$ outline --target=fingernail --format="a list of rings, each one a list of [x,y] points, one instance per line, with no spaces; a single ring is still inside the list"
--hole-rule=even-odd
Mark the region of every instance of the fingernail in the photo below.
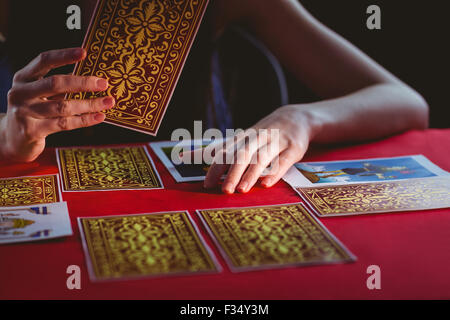
[[[105,107],[110,107],[114,106],[115,100],[114,102],[114,98],[110,97],[107,97],[103,99],[103,103]]]
[[[106,90],[108,87],[108,83],[106,79],[98,79],[96,83],[97,84],[97,88],[101,90]]]
[[[267,178],[261,183],[263,187],[267,188],[271,186],[273,180],[271,178]]]
[[[105,119],[105,115],[102,113],[96,113],[94,117],[95,121],[100,122],[101,122]]]
[[[73,55],[75,59],[82,58],[84,54],[84,49],[81,48],[77,48],[73,50]]]
[[[231,194],[235,192],[234,191],[230,186],[224,186],[222,189],[223,192],[227,194]]]
[[[248,187],[248,183],[246,182],[244,182],[240,184],[238,188],[239,192],[244,193],[246,192]]]

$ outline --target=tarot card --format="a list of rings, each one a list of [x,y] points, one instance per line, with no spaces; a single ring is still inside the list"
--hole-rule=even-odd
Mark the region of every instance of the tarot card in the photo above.
[[[12,207],[0,208],[0,244],[8,243],[25,242],[62,237],[72,235],[71,225],[66,202],[58,202],[60,203],[40,204],[32,206]]]
[[[314,212],[319,216],[333,216],[354,215],[374,213],[423,210],[445,208],[450,207],[450,177],[439,177],[437,178],[428,178],[383,182],[360,184],[356,184],[307,188],[297,188],[296,190]]]
[[[186,212],[166,212],[162,213],[84,218],[78,219],[91,280],[124,279],[142,277],[163,276],[181,274],[195,274],[217,272],[221,270],[211,251],[202,238],[194,223]]]
[[[236,272],[259,269],[337,263],[354,261],[355,257],[312,215],[304,208],[301,203],[269,206],[199,210],[197,211],[211,235],[220,249],[231,270]]]
[[[99,0],[83,45],[87,52],[87,57],[75,66],[74,74],[81,76],[95,76],[108,79],[110,85],[106,93],[115,98],[116,106],[106,112],[105,122],[152,135],[156,135],[181,73],[207,7],[208,0],[183,0],[171,1],[149,0]],[[68,94],[68,99],[85,99],[104,95],[104,92],[97,92]]]
[[[162,189],[163,185],[150,156],[147,151],[145,146],[134,146],[132,147],[104,147],[82,148],[64,148],[56,150],[63,188],[63,191],[94,191],[117,190],[131,190]]]
[[[42,176],[16,177],[12,178],[4,178],[0,179],[0,207],[11,206],[23,206],[40,204],[60,202],[61,198],[60,189],[57,175],[44,175]]]
[[[344,161],[314,162],[301,162],[294,165],[283,178],[287,182],[295,188],[337,185],[344,185],[358,183],[367,183],[385,181],[392,181],[419,178],[450,176],[450,174],[435,165],[425,157],[421,155],[399,157],[367,159]]]
[[[162,162],[175,180],[175,181],[179,182],[202,181],[204,180],[210,166],[202,161],[200,164],[196,164],[194,160],[189,163],[181,163],[181,161],[176,161],[180,151],[193,150],[206,147],[211,143],[211,141],[203,140],[188,140],[183,142],[175,141],[169,141],[149,143],[152,149]]]

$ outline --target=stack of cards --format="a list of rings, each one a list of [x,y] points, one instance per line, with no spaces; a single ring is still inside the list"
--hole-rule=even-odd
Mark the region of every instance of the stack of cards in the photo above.
[[[0,243],[10,243],[32,241],[67,236],[72,234],[70,220],[66,203],[61,201],[61,196],[57,175],[46,175],[44,176],[20,177],[0,179]]]
[[[433,209],[450,207],[450,174],[436,166],[422,155],[400,157],[345,161],[319,162],[298,163],[288,171],[284,178],[299,194],[313,212],[320,216],[334,216],[389,212]]]

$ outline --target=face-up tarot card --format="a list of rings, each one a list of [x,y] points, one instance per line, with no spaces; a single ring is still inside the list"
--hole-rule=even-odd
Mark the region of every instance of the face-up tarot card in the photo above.
[[[416,155],[412,156],[408,156],[388,158],[382,158],[342,161],[316,162],[304,162],[296,163],[288,172],[283,179],[295,188],[315,187],[319,187],[334,185],[342,185],[402,180],[420,178],[450,176],[450,174],[435,165],[425,157],[421,155]]]
[[[0,208],[0,244],[6,243],[27,242],[55,238],[72,235],[71,225],[66,202],[60,202],[59,203],[32,205],[34,206],[12,207],[8,207]]]

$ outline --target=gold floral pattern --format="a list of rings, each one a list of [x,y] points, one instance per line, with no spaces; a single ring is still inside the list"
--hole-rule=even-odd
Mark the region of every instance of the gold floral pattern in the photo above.
[[[146,37],[150,40],[155,41],[161,32],[167,29],[164,25],[164,16],[162,15],[164,8],[162,5],[159,5],[155,2],[142,2],[139,10],[133,10],[134,16],[129,16],[126,20],[129,24],[129,28],[127,28],[128,31],[135,34],[135,45],[140,46],[143,42]]]
[[[176,212],[172,213],[164,213],[93,218],[81,218],[82,231],[87,250],[87,255],[91,264],[91,278],[101,280],[105,279],[137,277],[205,272],[216,272],[217,268],[185,212]]]
[[[175,87],[209,0],[100,0],[94,19],[86,37],[84,46],[87,50],[87,58],[75,66],[75,75],[105,77],[110,83],[107,93],[116,99],[116,107],[106,111],[106,122],[153,135],[156,134]],[[95,93],[77,93],[68,95],[68,99],[82,99],[102,96],[106,93]]]
[[[22,206],[38,204],[59,202],[60,200],[58,183],[56,175],[49,175],[47,176],[23,177],[0,179],[0,207],[9,206]]]
[[[223,250],[225,258],[233,270],[240,271],[250,269],[279,266],[320,264],[353,261],[353,257],[314,217],[309,214],[301,204],[240,208],[205,210],[198,211],[205,221],[206,226],[210,229],[218,244]]]
[[[113,86],[112,92],[114,93],[116,98],[121,99],[121,98],[130,99],[132,94],[137,92],[141,83],[143,83],[142,76],[143,78],[143,73],[142,69],[137,66],[138,62],[135,55],[131,55],[123,61],[114,61],[110,69],[106,69],[106,72],[109,77],[109,81]]]
[[[318,187],[310,188],[298,188],[297,191],[301,196],[312,208],[319,216],[334,216],[389,212],[433,209],[450,207],[450,178],[422,178],[417,179],[388,182],[364,184],[355,184],[339,186]]]

